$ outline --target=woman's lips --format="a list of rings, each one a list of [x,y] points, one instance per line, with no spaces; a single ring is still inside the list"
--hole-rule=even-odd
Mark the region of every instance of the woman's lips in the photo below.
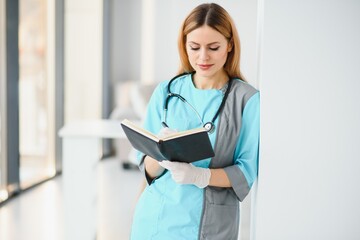
[[[203,70],[207,70],[213,66],[213,64],[198,64],[199,68]]]

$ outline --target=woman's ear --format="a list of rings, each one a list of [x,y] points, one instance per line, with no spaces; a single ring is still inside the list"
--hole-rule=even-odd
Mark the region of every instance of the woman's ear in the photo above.
[[[233,43],[232,38],[228,43],[228,52],[231,52],[233,47]]]

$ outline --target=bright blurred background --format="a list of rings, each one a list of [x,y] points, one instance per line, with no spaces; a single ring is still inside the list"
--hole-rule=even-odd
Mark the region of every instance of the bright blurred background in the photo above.
[[[20,186],[14,188],[24,189],[51,177],[61,170],[61,159],[57,159],[60,146],[57,133],[62,124],[75,120],[109,118],[112,112],[120,106],[124,108],[129,104],[132,85],[154,85],[159,82],[170,78],[176,73],[178,65],[177,36],[181,22],[187,13],[202,1],[143,1],[139,0],[125,1],[116,0],[99,1],[95,0],[89,1],[22,0],[11,2],[2,1],[1,53],[2,107],[1,115],[2,123],[2,147],[4,153],[1,162],[2,196],[6,196],[6,176],[18,173],[6,173],[5,150],[11,142],[6,141],[6,134],[16,133],[13,129],[9,129],[6,124],[17,120],[7,115],[10,110],[18,119],[18,145],[20,155],[19,166],[19,182],[10,183]],[[257,5],[256,1],[235,2],[231,1],[217,1],[227,9],[233,17],[239,29],[243,47],[242,68],[249,81],[257,85],[256,54],[256,41]],[[6,56],[11,54],[18,55],[18,66],[12,65],[9,74],[6,75],[7,66],[13,63],[7,62]],[[18,17],[6,15],[6,2],[9,9],[18,7]],[[8,22],[18,23],[18,37],[15,32],[17,26],[7,30],[4,25]],[[9,80],[13,71],[17,71],[18,78]],[[17,102],[9,101],[17,95]],[[6,41],[12,41],[12,48],[7,48],[11,44]],[[108,155],[111,150],[105,145]]]
[[[0,0],[1,17],[0,22],[0,81],[1,87],[0,138],[0,204],[6,206],[17,196],[21,196],[25,192],[62,175],[63,167],[63,145],[58,133],[64,125],[81,121],[101,119],[120,121],[125,118],[140,122],[145,111],[147,101],[157,83],[171,78],[176,74],[178,66],[177,36],[182,20],[193,8],[204,1],[193,1],[104,0],[71,0],[18,0],[14,1]],[[257,36],[257,1],[247,1],[237,2],[226,0],[217,2],[229,11],[237,26],[241,38],[242,50],[242,69],[248,81],[257,87],[257,58],[256,54]],[[100,159],[115,159],[123,169],[134,170],[133,154],[127,139],[113,140],[104,139]],[[17,222],[16,218],[7,219],[8,214],[4,214],[0,219],[4,229],[6,223]],[[247,211],[243,211],[245,215],[249,215],[250,207]],[[2,213],[6,212],[6,208],[2,206]]]
[[[247,80],[261,91],[261,138],[259,179],[252,192],[242,205],[242,239],[279,240],[328,239],[360,239],[360,230],[357,225],[360,221],[360,191],[357,185],[360,179],[357,171],[360,167],[360,96],[357,91],[360,87],[360,3],[355,0],[308,1],[252,0],[217,0],[232,16],[238,29],[242,46],[241,67]],[[177,37],[181,22],[191,9],[205,1],[187,0],[0,0],[0,223],[5,224],[12,216],[5,214],[7,204],[46,183],[62,175],[62,140],[57,133],[64,125],[79,121],[99,119],[121,120],[126,117],[141,122],[147,101],[155,85],[174,76],[178,68]],[[125,140],[103,140],[100,159],[113,158],[120,166],[132,169],[130,145]]]

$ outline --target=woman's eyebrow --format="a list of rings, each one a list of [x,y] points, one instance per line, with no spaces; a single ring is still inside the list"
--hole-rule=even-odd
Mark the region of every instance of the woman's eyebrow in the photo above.
[[[214,42],[207,44],[207,46],[215,44],[221,44],[218,42]],[[201,44],[191,41],[190,41],[187,43],[199,45]]]

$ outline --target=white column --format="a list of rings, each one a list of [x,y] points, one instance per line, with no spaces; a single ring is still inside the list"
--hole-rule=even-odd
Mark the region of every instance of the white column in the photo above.
[[[319,0],[294,1],[266,0],[264,7],[264,17],[263,42],[260,86],[261,98],[261,130],[260,161],[257,200],[256,227],[256,240],[316,240],[320,239],[333,240],[344,239],[351,240],[360,239],[360,190],[359,186],[360,178],[360,105],[360,70],[360,2],[349,0],[344,1],[338,0],[325,1]]]
[[[92,119],[101,118],[102,94],[102,82],[103,70],[102,66],[103,62],[102,58],[103,42],[103,0],[66,0],[65,3],[65,98],[65,122],[69,122],[73,120],[86,119]]]

